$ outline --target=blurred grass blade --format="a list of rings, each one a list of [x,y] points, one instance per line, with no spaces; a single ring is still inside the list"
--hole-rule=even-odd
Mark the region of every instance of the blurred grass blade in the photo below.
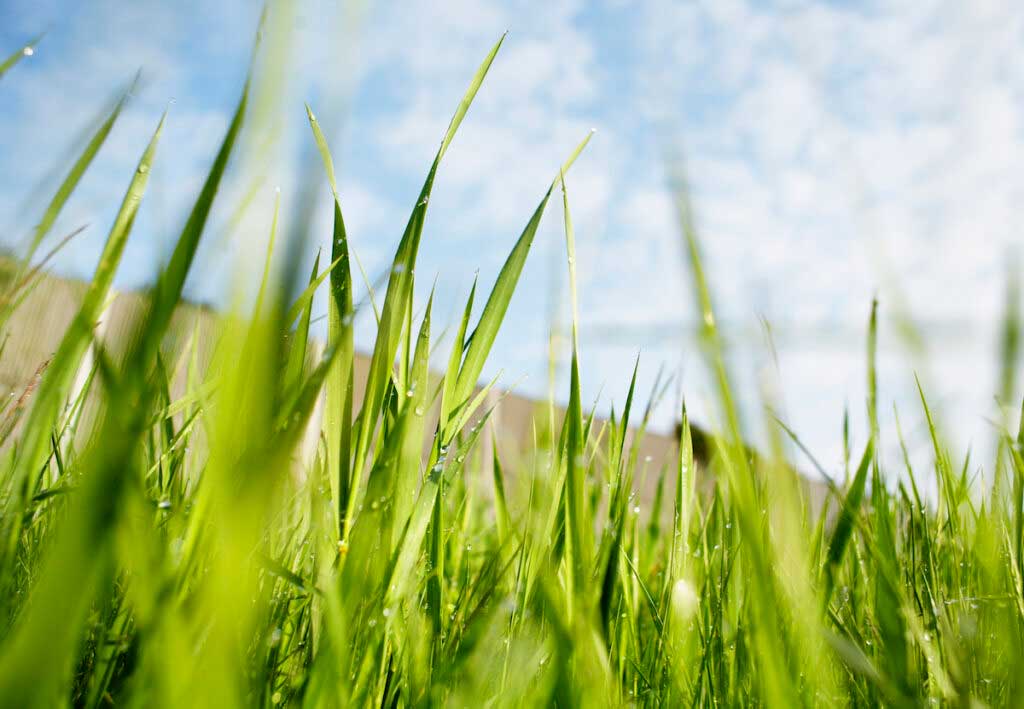
[[[49,232],[64,206],[109,135],[125,104],[138,82],[138,75],[132,84],[116,102],[113,108],[91,138],[63,180],[54,196],[44,211],[43,215],[33,232],[25,258],[26,265],[31,261],[41,243]]]
[[[85,293],[79,310],[63,338],[42,381],[26,426],[26,436],[20,447],[12,485],[23,488],[19,494],[23,500],[24,485],[29,475],[37,470],[44,463],[49,436],[82,358],[92,338],[93,328],[109,295],[113,280],[148,182],[150,170],[167,114],[161,119],[139,162],[106,241],[92,280]],[[19,528],[15,520],[8,540],[11,544]],[[6,524],[13,524],[10,516]]]
[[[41,35],[29,41],[26,45],[19,48],[7,57],[0,65],[0,78],[2,78],[8,71],[25,58],[33,55],[35,51],[35,47],[42,38]]]

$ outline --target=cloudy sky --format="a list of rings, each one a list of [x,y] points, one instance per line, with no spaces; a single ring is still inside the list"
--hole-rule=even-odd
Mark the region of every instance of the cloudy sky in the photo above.
[[[308,167],[311,147],[302,102],[312,103],[333,145],[353,247],[371,275],[386,266],[451,113],[480,60],[504,30],[509,36],[438,176],[418,267],[421,300],[437,274],[440,321],[453,320],[476,272],[487,288],[562,160],[592,126],[599,131],[567,179],[577,236],[585,397],[621,404],[634,358],[641,353],[641,383],[649,388],[662,364],[676,379],[656,417],[663,429],[671,425],[681,389],[696,417],[714,423],[715,415],[695,338],[693,300],[665,173],[666,150],[684,153],[708,269],[753,438],[759,437],[763,391],[830,469],[840,464],[842,408],[849,405],[856,446],[864,443],[864,330],[873,294],[882,302],[881,375],[885,450],[897,450],[890,409],[894,401],[914,452],[927,446],[912,380],[917,371],[960,451],[986,449],[993,433],[998,327],[1024,200],[1024,6],[1012,0],[873,2],[756,1],[434,2],[347,4],[332,0],[299,0],[293,8],[274,8],[267,44],[282,77],[265,132],[277,140],[238,161],[188,289],[194,299],[223,303],[251,255],[264,247],[275,187],[280,186],[286,216]],[[146,284],[167,254],[225,128],[245,75],[259,8],[246,0],[204,2],[5,0],[0,4],[0,53],[6,54],[45,30],[36,52],[0,83],[0,233],[8,248],[21,244],[65,164],[115,92],[141,68],[144,82],[55,231],[90,225],[55,265],[64,274],[89,275],[135,162],[165,107],[170,113],[149,189],[118,280],[125,289]],[[546,338],[554,289],[565,267],[559,210],[552,209],[538,238],[489,368],[528,394],[546,391]],[[927,337],[924,351],[910,349],[891,324],[901,312],[913,316]],[[315,243],[327,243],[328,221],[322,204],[313,223]],[[235,229],[231,216],[250,192],[253,200]],[[773,332],[777,362],[765,338],[765,321]]]

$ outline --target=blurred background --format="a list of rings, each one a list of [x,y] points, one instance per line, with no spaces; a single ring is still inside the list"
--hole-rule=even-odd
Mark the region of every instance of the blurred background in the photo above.
[[[504,30],[510,33],[438,176],[417,268],[421,303],[437,276],[435,323],[453,324],[477,272],[485,293],[562,160],[591,127],[599,131],[567,179],[577,238],[584,400],[621,407],[637,355],[641,390],[649,392],[661,367],[673,380],[653,416],[656,430],[671,431],[684,395],[694,420],[715,427],[713,396],[701,361],[692,291],[667,172],[667,156],[684,156],[699,235],[751,438],[763,443],[766,399],[832,473],[841,470],[843,411],[848,406],[854,447],[865,442],[865,334],[872,296],[880,300],[879,366],[883,454],[899,454],[892,413],[895,402],[913,456],[930,454],[914,380],[916,371],[951,440],[985,466],[998,421],[1000,333],[1024,203],[1024,5],[1010,0],[964,2],[675,2],[665,1],[345,3],[327,0],[272,3],[263,80],[277,88],[277,101],[258,106],[267,136],[235,162],[186,292],[195,301],[225,307],[265,248],[277,186],[287,221],[312,204],[306,269],[330,237],[328,201],[302,103],[309,102],[332,144],[352,247],[371,280],[387,268],[448,120],[481,58]],[[33,54],[6,77],[0,119],[0,241],[17,254],[74,152],[111,98],[141,68],[143,78],[126,112],[54,230],[55,236],[89,225],[54,261],[60,275],[88,278],[136,161],[164,109],[170,114],[147,193],[116,284],[125,290],[145,287],[166,257],[210,162],[244,80],[261,7],[253,2],[92,2],[5,0],[0,5],[0,47],[5,55],[45,31]],[[524,395],[546,396],[550,332],[566,328],[564,241],[559,209],[549,210],[486,371]],[[373,317],[361,318],[356,347],[372,345]],[[566,340],[556,393],[567,392]],[[921,338],[908,337],[898,324],[909,316]],[[306,181],[316,185],[319,201],[309,202]]]

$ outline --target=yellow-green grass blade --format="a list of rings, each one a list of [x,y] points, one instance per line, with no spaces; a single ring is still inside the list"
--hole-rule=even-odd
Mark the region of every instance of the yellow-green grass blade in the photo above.
[[[561,176],[567,173],[592,136],[591,132],[575,149],[562,166],[558,177],[545,194],[504,264],[498,276],[470,339],[462,366],[455,387],[453,405],[466,400],[476,385],[508,307],[551,194]]]
[[[294,391],[300,384],[306,359],[312,308],[312,292],[308,297],[300,298],[299,302],[304,301],[299,314],[299,322],[292,335],[285,368],[284,392]],[[309,279],[309,287],[313,287],[324,279],[327,274],[318,275],[321,254],[318,251]],[[290,324],[293,320],[286,318],[285,322]]]
[[[92,338],[93,328],[109,295],[114,275],[117,269],[149,179],[149,174],[166,116],[160,121],[139,162],[108,236],[92,280],[87,289],[80,308],[62,340],[41,383],[26,428],[26,434],[18,453],[12,492],[25,483],[28,475],[39,470],[45,459],[47,443],[81,360]]]
[[[427,208],[437,170],[443,156],[481,84],[501,43],[500,39],[478,69],[453,118],[441,147],[431,167],[395,255],[381,312],[379,327],[371,358],[370,369],[365,388],[363,409],[360,415],[360,425],[356,437],[349,497],[342,524],[343,543],[347,538],[358,497],[364,463],[369,447],[371,435],[380,415],[383,396],[391,376],[391,370],[399,347],[401,332],[406,320],[406,312],[411,306],[413,275]]]
[[[460,367],[465,350],[465,340],[474,302],[478,278],[474,277],[473,283],[463,311],[463,315],[454,339],[444,378],[438,428],[443,434],[446,429],[450,412],[449,408],[454,408],[453,398]]]
[[[342,255],[336,258],[322,271],[309,280],[306,287],[295,300],[285,314],[283,322],[288,326],[294,323],[299,316],[309,311],[315,292],[330,275],[333,271],[346,257]]]
[[[400,453],[401,457],[397,478],[394,482],[394,503],[392,509],[395,518],[401,525],[408,518],[418,483],[421,477],[423,439],[426,426],[426,413],[431,404],[429,390],[429,363],[431,328],[431,317],[435,295],[431,291],[416,340],[407,388],[404,396],[400,396],[400,406],[410,412]]]
[[[327,469],[334,500],[335,526],[341,535],[341,519],[348,505],[350,477],[353,394],[353,379],[352,364],[354,353],[352,284],[348,237],[341,209],[333,162],[327,141],[311,109],[306,105],[307,114],[334,199],[332,245],[332,259],[338,263],[331,272],[328,306],[328,342],[339,349],[338,359],[327,380],[326,409],[324,419],[324,433],[327,444]]]
[[[25,58],[33,55],[37,44],[42,38],[42,34],[16,50],[5,59],[0,65],[0,78],[2,78],[8,71]]]
[[[576,595],[581,599],[588,597],[586,585],[591,564],[589,542],[591,525],[585,498],[585,476],[584,445],[586,437],[581,406],[578,348],[578,315],[576,303],[575,240],[563,171],[560,178],[563,200],[563,214],[570,287],[570,294],[572,317],[572,352],[569,401],[566,418],[565,456],[566,460],[565,505],[565,526],[569,543],[566,550],[569,585],[567,596],[570,604],[570,622]]]
[[[33,232],[25,258],[26,265],[31,261],[41,243],[52,227],[58,216],[108,137],[123,109],[128,97],[134,89],[137,82],[137,78],[123,95],[117,100],[112,109],[100,125],[68,172],[44,211],[43,215]]]
[[[442,158],[454,138],[456,133],[482,84],[508,32],[505,32],[498,40],[478,68],[455,113],[452,118],[438,153],[438,159]]]

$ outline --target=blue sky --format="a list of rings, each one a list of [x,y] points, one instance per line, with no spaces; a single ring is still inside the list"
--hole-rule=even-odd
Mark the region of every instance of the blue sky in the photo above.
[[[660,365],[676,374],[692,410],[704,420],[715,420],[692,331],[691,296],[661,158],[664,145],[684,148],[710,275],[754,431],[760,412],[758,391],[781,393],[777,406],[828,465],[838,462],[843,405],[849,403],[858,441],[863,442],[863,333],[872,294],[882,303],[881,381],[883,402],[897,402],[914,450],[925,450],[912,376],[918,370],[960,447],[984,448],[992,432],[996,329],[1024,194],[1024,63],[1024,7],[1014,2],[668,2],[421,2],[365,4],[303,0],[273,8],[268,48],[287,45],[287,63],[264,135],[277,136],[267,151],[249,153],[235,164],[188,292],[193,298],[221,303],[263,247],[276,185],[288,216],[311,146],[301,102],[310,100],[332,142],[341,177],[342,199],[356,251],[372,274],[387,263],[451,113],[480,59],[505,29],[508,38],[437,179],[418,269],[422,300],[436,273],[440,320],[453,319],[476,271],[487,287],[562,159],[592,126],[599,132],[568,178],[578,242],[585,396],[621,402],[633,360],[641,349],[641,380],[649,387]],[[63,273],[88,275],[138,156],[164,108],[171,110],[149,189],[119,277],[122,288],[145,284],[167,253],[222,134],[243,80],[259,8],[254,2],[73,2],[6,0],[0,6],[0,46],[6,53],[45,29],[45,41],[0,86],[0,215],[5,244],[13,246],[29,231],[65,160],[112,95],[142,66],[145,81],[56,230],[91,224],[56,265]],[[543,393],[550,286],[564,266],[558,209],[550,211],[488,370],[528,393]],[[909,354],[889,322],[899,302],[926,326],[928,356]],[[229,230],[228,219],[250,188],[255,196],[239,225]],[[669,426],[679,397],[674,387],[656,418]],[[758,323],[771,322],[780,360],[775,364]],[[329,236],[323,208],[312,224],[321,243]],[[883,445],[892,453],[897,445],[887,413]]]

